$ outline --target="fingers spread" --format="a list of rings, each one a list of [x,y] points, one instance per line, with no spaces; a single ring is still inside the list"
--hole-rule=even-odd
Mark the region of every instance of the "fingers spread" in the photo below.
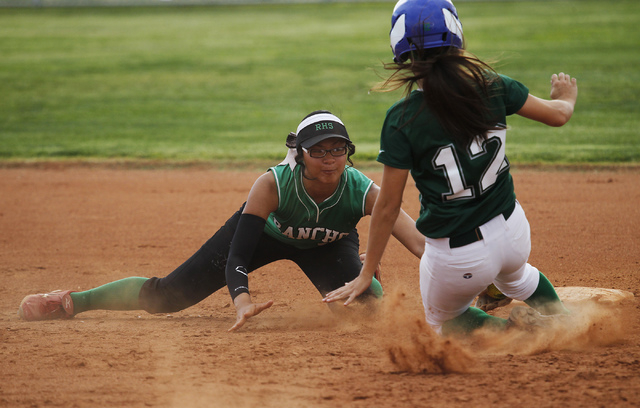
[[[229,330],[228,328],[228,332],[232,332],[235,331],[243,326],[247,319],[247,318],[243,316],[243,317],[238,319],[234,325]]]
[[[357,296],[356,295],[352,293],[344,303],[344,306],[347,306],[353,302]]]
[[[324,299],[322,300],[325,302],[329,303],[348,297],[351,291],[349,287],[349,283],[348,283],[344,286],[326,294]]]
[[[268,300],[270,301],[257,305],[257,309],[254,315],[259,313],[265,310],[266,309],[270,308],[273,304],[274,303],[273,300]]]
[[[237,320],[234,326],[228,330],[229,332],[234,331],[242,327],[249,318],[254,316],[269,308],[274,304],[273,299],[263,303],[257,304],[251,304],[238,311]]]

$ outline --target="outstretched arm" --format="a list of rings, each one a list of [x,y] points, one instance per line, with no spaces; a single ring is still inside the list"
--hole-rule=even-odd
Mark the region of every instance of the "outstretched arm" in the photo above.
[[[247,319],[258,314],[272,305],[273,301],[256,304],[252,303],[248,288],[248,269],[256,247],[263,232],[265,223],[270,213],[277,209],[278,199],[274,180],[272,174],[266,173],[257,179],[252,188],[237,226],[231,245],[225,272],[228,288],[237,311],[236,323],[228,331],[234,331],[243,326]]]
[[[393,168],[385,165],[379,194],[375,203],[372,214],[365,262],[358,277],[344,286],[327,294],[323,301],[329,303],[346,298],[345,305],[349,304],[370,286],[376,269],[381,259],[401,209],[402,198],[409,170]]]
[[[516,113],[522,116],[551,126],[557,127],[562,126],[567,123],[573,114],[578,92],[576,79],[564,73],[553,74],[551,78],[551,87],[550,96],[551,100],[547,100],[539,98],[530,94],[522,108]]]

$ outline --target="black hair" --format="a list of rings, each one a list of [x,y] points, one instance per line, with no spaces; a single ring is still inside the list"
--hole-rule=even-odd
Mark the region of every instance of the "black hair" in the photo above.
[[[491,66],[464,50],[451,46],[420,50],[414,50],[407,61],[385,64],[384,69],[395,71],[377,90],[395,90],[405,86],[406,98],[410,94],[414,85],[421,84],[423,92],[423,104],[420,111],[428,108],[435,116],[443,128],[459,147],[466,147],[478,136],[485,139],[488,131],[499,129],[496,118],[492,117],[486,101],[490,96],[490,86],[500,78]],[[405,125],[416,118],[408,119]]]

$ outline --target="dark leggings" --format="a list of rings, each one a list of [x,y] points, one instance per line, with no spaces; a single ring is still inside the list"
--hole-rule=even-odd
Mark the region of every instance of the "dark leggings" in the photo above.
[[[154,277],[145,282],[140,292],[139,299],[143,309],[150,313],[164,313],[180,311],[198,303],[220,289],[226,286],[225,271],[229,249],[243,206],[191,257],[166,277],[160,278]],[[357,277],[362,265],[359,258],[359,237],[355,228],[349,235],[333,243],[309,249],[299,249],[283,243],[263,233],[256,250],[249,268],[249,273],[276,260],[290,260],[298,265],[322,295],[340,287]],[[364,295],[371,296],[370,288]]]

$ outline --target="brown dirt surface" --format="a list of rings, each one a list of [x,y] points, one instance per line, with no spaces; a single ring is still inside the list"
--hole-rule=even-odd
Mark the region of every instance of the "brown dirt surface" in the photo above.
[[[103,166],[5,166],[0,172],[0,406],[5,407],[427,407],[510,406],[533,407],[628,407],[640,405],[640,326],[638,298],[640,288],[640,169],[563,170],[527,168],[513,170],[517,194],[532,225],[533,248],[530,260],[558,287],[577,286],[612,288],[635,293],[635,298],[614,305],[594,302],[567,305],[575,312],[572,321],[543,332],[480,333],[469,339],[442,339],[424,325],[418,282],[418,260],[392,239],[383,260],[382,281],[387,294],[379,311],[370,315],[353,306],[341,313],[331,313],[302,272],[285,260],[268,266],[250,275],[252,294],[257,301],[275,300],[274,306],[250,320],[238,333],[228,333],[236,318],[227,291],[222,290],[192,308],[169,315],[151,315],[144,312],[90,311],[69,320],[30,322],[19,321],[16,311],[24,295],[60,289],[86,290],[128,276],[165,276],[197,250],[244,201],[259,170],[225,171],[204,168],[134,169]],[[415,217],[418,211],[417,193],[410,182],[404,199],[406,210]],[[364,249],[368,232],[368,218],[359,225]],[[379,168],[367,174],[379,183]],[[494,312],[504,318],[512,305]]]

